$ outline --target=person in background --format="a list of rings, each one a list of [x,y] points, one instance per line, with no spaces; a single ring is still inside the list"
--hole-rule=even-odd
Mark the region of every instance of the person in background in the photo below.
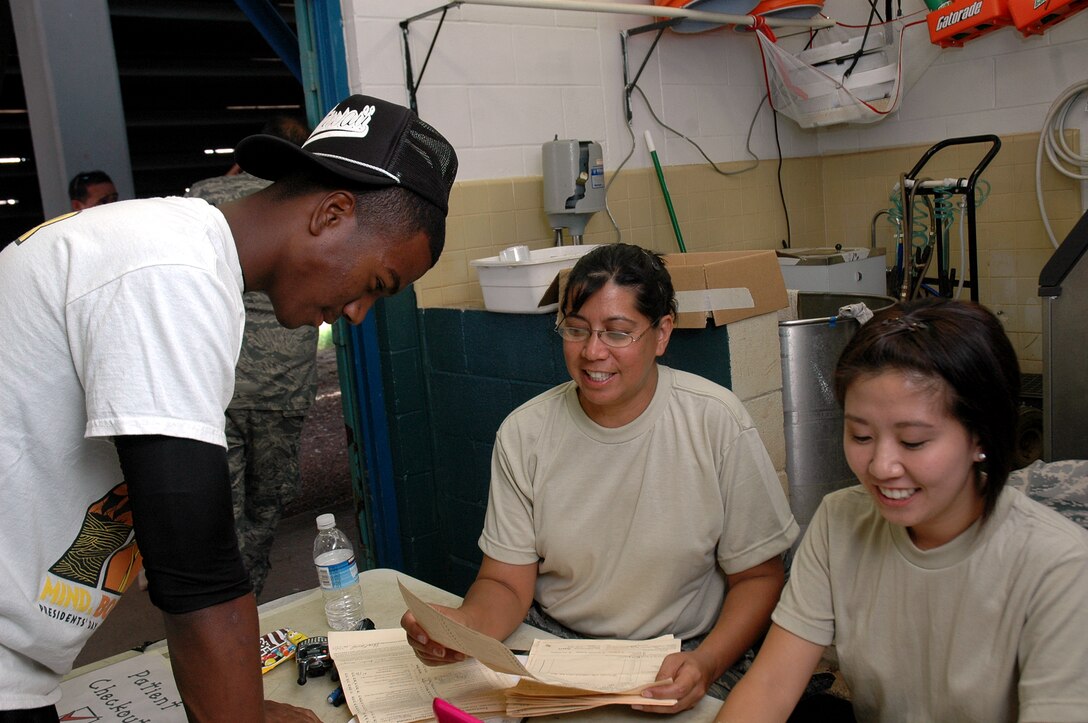
[[[77,211],[96,206],[115,202],[119,200],[119,194],[110,176],[101,170],[93,170],[76,174],[69,182],[68,191],[72,210]]]
[[[1088,531],[1005,484],[1014,452],[1020,377],[1015,351],[996,316],[977,303],[932,299],[894,306],[876,314],[847,345],[836,367],[835,391],[844,411],[843,445],[849,466],[862,484],[826,495],[801,543],[771,629],[754,664],[720,710],[716,721],[786,721],[824,647],[833,644],[854,705],[841,719],[868,721],[1084,721],[1088,707],[1088,689],[1083,680],[1088,660]]]
[[[5,573],[0,592],[0,717],[6,722],[57,720],[58,686],[85,642],[118,601],[143,562],[151,601],[163,611],[172,671],[190,721],[318,721],[313,712],[262,700],[257,605],[235,536],[224,426],[244,324],[243,292],[267,292],[280,324],[289,328],[332,322],[341,316],[357,325],[376,301],[402,290],[434,265],[443,247],[448,199],[457,169],[456,153],[444,138],[405,107],[355,94],[329,111],[302,147],[274,136],[252,135],[236,147],[239,166],[274,183],[249,196],[214,207],[200,199],[174,197],[131,200],[45,222],[0,251],[0,460],[6,504],[0,507],[0,553]]]
[[[317,382],[316,357],[318,330],[310,325],[288,330],[279,324],[267,293],[249,290],[243,296],[246,320],[241,350],[236,368],[234,394],[226,412],[227,459],[230,469],[235,525],[242,556],[256,594],[259,598],[269,572],[271,547],[284,507],[298,496],[301,490],[300,459],[301,433],[306,414],[315,399]],[[203,199],[215,206],[255,193],[271,183],[245,172],[236,165],[225,175],[195,182],[185,195]],[[306,141],[310,128],[298,117],[279,114],[265,123],[260,133],[281,138],[300,146]]]
[[[659,254],[628,244],[607,244],[583,256],[571,271],[561,298],[562,320],[557,327],[571,380],[523,404],[506,418],[498,431],[493,453],[491,488],[480,545],[484,561],[460,608],[435,608],[467,626],[501,640],[524,621],[563,637],[647,639],[670,634],[682,639],[682,651],[666,657],[657,680],[674,679],[643,693],[648,697],[678,700],[674,706],[646,706],[645,710],[670,713],[689,709],[708,693],[722,698],[752,659],[752,648],[766,629],[785,577],[782,556],[799,534],[779,478],[750,416],[734,393],[699,376],[659,365],[673,331],[676,302],[671,279]],[[430,639],[411,613],[406,613],[401,622],[418,657],[429,665],[464,658]]]

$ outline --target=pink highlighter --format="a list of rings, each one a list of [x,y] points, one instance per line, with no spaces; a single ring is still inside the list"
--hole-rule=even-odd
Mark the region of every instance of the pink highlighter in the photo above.
[[[446,701],[438,697],[434,698],[432,708],[438,723],[483,723],[480,719],[467,713]]]

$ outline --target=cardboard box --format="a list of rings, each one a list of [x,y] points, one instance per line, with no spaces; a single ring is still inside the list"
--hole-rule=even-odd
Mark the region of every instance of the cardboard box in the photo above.
[[[665,255],[665,261],[673,282],[678,304],[677,328],[704,328],[708,326],[721,326],[754,316],[771,313],[788,306],[788,298],[775,250],[704,252]]]
[[[816,248],[781,250],[777,251],[779,265],[787,288],[808,291],[838,293],[855,293],[881,295],[887,294],[887,279],[885,253],[883,248]]]
[[[751,317],[774,312],[789,305],[786,289],[775,250],[752,251],[703,252],[666,254],[664,260],[671,276],[678,304],[676,328],[705,328],[709,326],[721,326]],[[570,272],[568,268],[561,272],[557,283],[549,289],[548,302],[557,303]],[[557,310],[557,322],[561,320],[563,310]]]

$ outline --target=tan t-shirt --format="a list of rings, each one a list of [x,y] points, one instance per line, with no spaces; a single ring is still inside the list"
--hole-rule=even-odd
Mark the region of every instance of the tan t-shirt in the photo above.
[[[749,415],[731,391],[695,375],[659,366],[658,387],[646,412],[622,428],[602,428],[587,417],[578,403],[576,386],[571,381],[534,398],[511,413],[499,429],[493,455],[490,496],[480,547],[490,558],[513,564],[540,563],[535,598],[550,616],[586,636],[645,639],[669,633],[685,639],[708,632],[719,615],[726,585],[725,574],[743,571],[786,551],[799,533],[777,475]]]
[[[825,497],[801,543],[784,594],[772,617],[778,625],[817,645],[835,644],[843,674],[852,692],[855,711],[859,721],[1088,721],[1088,531],[1012,488],[1005,488],[991,517],[939,548],[923,551],[913,546],[906,528],[886,523],[863,488],[854,486]]]

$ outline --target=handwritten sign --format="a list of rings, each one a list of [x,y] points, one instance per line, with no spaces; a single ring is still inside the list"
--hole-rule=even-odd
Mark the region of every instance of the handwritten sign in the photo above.
[[[60,721],[108,721],[125,720],[146,723],[186,723],[187,717],[168,662],[161,654],[152,652],[139,655],[62,682],[61,687],[62,698],[57,704]]]

